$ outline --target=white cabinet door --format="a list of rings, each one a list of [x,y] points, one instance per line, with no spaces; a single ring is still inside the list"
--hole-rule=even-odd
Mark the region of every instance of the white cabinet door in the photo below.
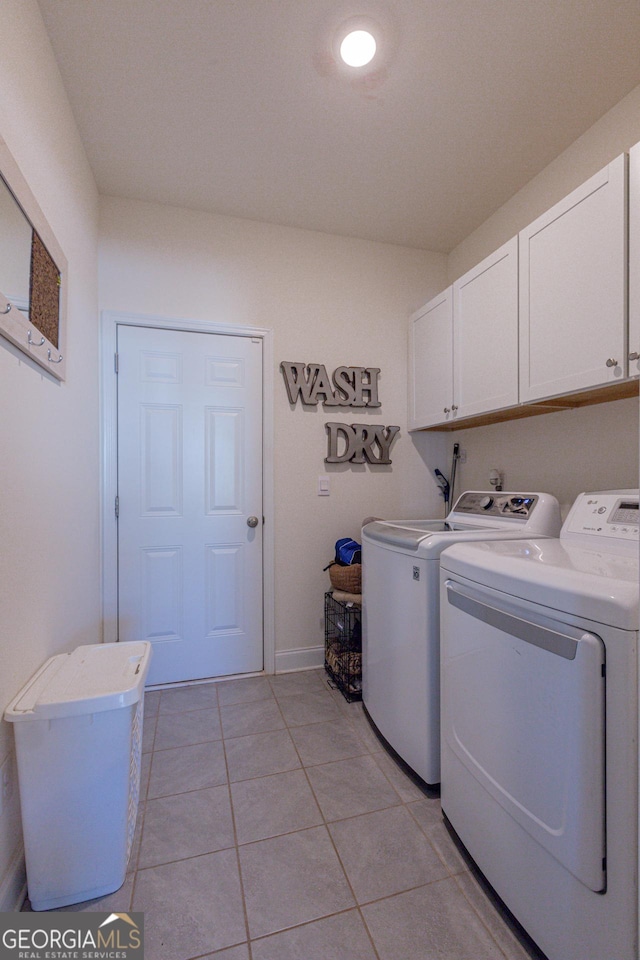
[[[624,378],[626,371],[626,157],[620,156],[520,233],[520,400],[524,402],[570,392]]]
[[[636,144],[629,152],[629,339],[628,343],[629,355],[629,376],[637,376],[640,372],[640,144]]]
[[[458,419],[518,404],[518,238],[514,237],[453,284],[454,364],[454,400],[455,414]]]
[[[449,287],[418,311],[411,319],[409,342],[409,430],[418,429],[445,422],[452,418],[453,376],[453,327],[452,288]]]

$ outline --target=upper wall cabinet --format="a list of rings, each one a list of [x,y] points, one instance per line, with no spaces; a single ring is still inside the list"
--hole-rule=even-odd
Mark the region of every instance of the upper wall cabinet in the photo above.
[[[518,403],[518,253],[517,238],[513,238],[414,315],[411,322],[409,376],[409,429],[451,424],[460,419],[514,405]]]
[[[516,236],[454,283],[453,287],[454,377],[453,405],[458,419],[511,406],[518,403],[518,241]]]
[[[427,304],[411,318],[409,342],[409,429],[419,429],[429,425],[445,423],[452,418],[453,374],[453,289],[449,287]]]
[[[640,372],[640,143],[632,148],[629,153],[629,340],[628,344],[629,376],[637,376]]]
[[[624,378],[627,372],[626,327],[626,159],[623,154],[539,218],[520,233],[520,401],[525,402],[564,394]]]

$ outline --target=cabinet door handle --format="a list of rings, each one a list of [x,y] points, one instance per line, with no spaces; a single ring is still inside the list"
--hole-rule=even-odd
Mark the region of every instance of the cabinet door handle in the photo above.
[[[628,357],[629,361],[632,361],[640,359],[640,353],[636,351],[629,353]]]
[[[450,409],[447,407],[445,407],[443,411],[446,415],[447,414],[450,412]]]
[[[609,368],[614,367],[618,365],[618,361],[616,359],[610,358],[606,360],[606,366]]]
[[[458,410],[458,406],[454,404],[451,408],[452,412],[456,412]]]

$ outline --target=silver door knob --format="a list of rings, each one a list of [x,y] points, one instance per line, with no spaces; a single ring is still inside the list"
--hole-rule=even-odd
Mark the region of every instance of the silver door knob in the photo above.
[[[445,407],[443,411],[446,415],[447,414],[450,412],[450,409],[447,407]]]
[[[257,527],[259,522],[258,517],[254,516],[250,516],[247,520],[247,525],[252,528],[253,528]]]
[[[451,408],[452,412],[456,412],[458,410],[458,406],[454,404]]]
[[[618,365],[618,361],[616,359],[610,358],[606,360],[606,366],[609,368],[614,367]]]
[[[640,359],[640,353],[636,351],[629,353],[629,358],[628,356],[629,361],[634,361]]]

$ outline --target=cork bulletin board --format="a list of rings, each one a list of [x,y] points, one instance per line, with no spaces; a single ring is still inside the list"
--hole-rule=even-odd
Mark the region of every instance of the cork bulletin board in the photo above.
[[[0,345],[3,337],[57,381],[66,380],[66,314],[67,292],[66,288],[67,260],[35,197],[5,143],[0,138]]]
[[[59,343],[59,307],[61,278],[60,273],[54,261],[37,233],[33,230],[31,251],[29,308],[29,318],[32,324],[58,349]]]

